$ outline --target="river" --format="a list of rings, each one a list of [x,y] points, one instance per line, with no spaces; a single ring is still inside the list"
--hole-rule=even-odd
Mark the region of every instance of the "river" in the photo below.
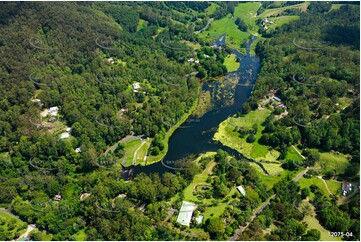
[[[236,55],[240,60],[240,64],[239,69],[231,73],[239,76],[239,80],[236,86],[234,96],[234,101],[232,105],[226,106],[216,106],[200,118],[196,119],[192,116],[187,119],[191,125],[187,125],[187,120],[185,123],[186,128],[178,128],[169,139],[169,148],[167,153],[163,160],[166,165],[192,154],[199,155],[199,154],[220,149],[224,150],[238,158],[242,157],[239,153],[229,148],[224,146],[220,143],[212,140],[214,135],[217,130],[219,124],[230,116],[235,114],[240,111],[243,104],[251,94],[260,68],[260,59],[256,56],[250,55],[250,49],[257,36],[253,36],[246,46],[246,55],[244,55],[235,50],[232,53]],[[148,166],[138,166],[134,168],[134,176],[142,172],[148,174],[157,173],[171,172],[175,170],[164,166],[162,162],[158,162]],[[217,84],[213,83],[202,83],[202,90],[207,90],[211,88],[217,88]],[[223,35],[214,43],[219,44],[219,42],[224,43],[225,39],[225,35]],[[193,120],[197,120],[197,122],[191,121]],[[218,40],[222,37],[221,41]]]

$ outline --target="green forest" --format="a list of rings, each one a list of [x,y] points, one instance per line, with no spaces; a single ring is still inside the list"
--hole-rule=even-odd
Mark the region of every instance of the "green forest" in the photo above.
[[[322,175],[326,181],[350,182],[359,188],[360,153],[360,89],[360,11],[358,2],[300,2],[150,2],[0,2],[0,240],[14,240],[26,232],[26,224],[36,226],[27,237],[32,241],[51,240],[228,240],[324,240],[325,233],[305,222],[311,215],[300,208],[306,199],[313,208],[313,217],[325,231],[350,233],[340,237],[344,240],[360,240],[359,190],[354,191],[352,198],[342,204],[336,195],[325,196],[321,188],[315,184],[304,186],[301,180]],[[130,180],[122,179],[124,164],[143,165],[160,162],[167,152],[169,138],[202,102],[202,84],[228,79],[227,64],[239,68],[239,60],[231,55],[234,49],[245,53],[245,45],[253,35],[259,36],[251,48],[260,59],[261,67],[250,97],[235,117],[242,117],[263,107],[259,101],[274,95],[285,105],[275,108],[267,106],[272,112],[265,121],[247,129],[233,130],[250,144],[255,143],[277,152],[283,173],[271,177],[267,172],[268,166],[252,158],[236,158],[222,149],[199,156],[192,154],[174,162],[177,169],[151,174],[140,173]],[[178,224],[176,218],[183,200],[194,202],[204,222],[192,221],[189,227]],[[319,173],[313,170],[330,154],[340,154],[346,157],[344,171],[331,168]],[[226,46],[214,47],[214,36],[224,30],[223,23],[230,23],[227,28]],[[291,146],[300,151],[301,160],[295,163]],[[247,195],[243,195],[236,189],[244,186]],[[228,40],[229,36],[242,36],[239,40]],[[305,170],[300,180],[294,178]],[[265,209],[254,212],[266,203]],[[237,231],[244,227],[242,234]]]

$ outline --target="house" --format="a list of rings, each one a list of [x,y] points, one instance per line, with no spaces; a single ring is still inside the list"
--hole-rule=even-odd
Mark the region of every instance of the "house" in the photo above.
[[[195,60],[195,63],[199,63],[199,60]]]
[[[59,109],[58,107],[54,106],[55,107],[50,107],[48,111],[49,112],[51,116],[57,116],[57,113]]]
[[[64,132],[63,134],[62,132],[60,139],[68,139],[70,136],[70,134],[66,132]]]
[[[268,30],[268,27],[266,26],[264,26],[264,30]]]
[[[120,194],[116,197],[123,199],[124,199],[128,196],[125,194]]]
[[[269,23],[271,21],[266,18],[264,18],[263,21],[265,23]]]
[[[204,54],[205,59],[206,58],[209,58],[210,56],[206,54]]]
[[[237,187],[237,189],[244,197],[246,194],[246,192],[242,186],[241,185]]]
[[[61,196],[62,195],[59,194],[55,195],[54,200],[56,201],[60,201],[61,200]]]
[[[132,84],[134,91],[134,92],[138,92],[141,87],[140,86],[138,82]]]
[[[178,215],[177,222],[182,225],[187,226],[189,226],[192,218],[193,211],[195,210],[196,206],[194,203],[190,203],[190,202],[183,201],[181,208]]]
[[[66,132],[70,132],[71,130],[70,126],[69,128],[68,126],[66,129]]]
[[[77,153],[81,153],[81,148],[79,147],[75,149],[76,154]]]
[[[274,96],[273,99],[278,102],[281,102],[281,99],[276,96]]]
[[[187,60],[187,62],[191,62],[190,63],[195,61],[194,58],[191,58]]]
[[[84,193],[80,196],[80,200],[82,201],[89,197],[91,194],[89,193]]]
[[[112,58],[108,58],[107,61],[108,64],[114,64],[114,59]]]
[[[343,182],[342,185],[342,191],[344,197],[345,195],[346,197],[347,193],[351,192],[352,188],[352,184],[348,182]]]

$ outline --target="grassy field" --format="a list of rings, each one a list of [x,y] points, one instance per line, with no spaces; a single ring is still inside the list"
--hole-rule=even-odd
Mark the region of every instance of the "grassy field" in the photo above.
[[[259,18],[263,18],[277,15],[287,9],[297,9],[305,10],[309,4],[309,2],[305,2],[305,3],[293,5],[279,8],[269,9],[265,10],[262,14],[258,15]]]
[[[333,195],[334,194],[341,194],[341,183],[337,181],[333,180],[325,180],[329,188]]]
[[[236,6],[234,10],[234,14],[235,18],[239,17],[246,23],[249,28],[249,31],[252,32],[257,33],[258,27],[255,22],[256,21],[257,11],[261,5],[261,3],[259,2],[248,2],[246,3],[240,3]]]
[[[160,161],[166,154],[168,150],[168,142],[170,137],[173,133],[180,125],[186,121],[188,117],[192,114],[197,107],[198,101],[198,96],[193,105],[188,112],[183,115],[179,122],[178,122],[172,127],[168,130],[163,141],[164,145],[164,149],[156,156],[151,156],[147,157],[146,164],[149,165]],[[200,91],[199,89],[198,92]]]
[[[322,180],[316,177],[307,178],[303,177],[298,180],[301,189],[307,187],[308,189],[311,185],[315,185],[319,187],[321,192],[326,196],[330,195],[329,194],[325,186],[325,185]],[[314,197],[314,195],[311,191],[310,198],[311,199],[315,198]]]
[[[215,12],[218,7],[218,5],[216,3],[212,2],[209,3],[211,4],[205,11],[207,15],[209,15],[213,14]]]
[[[224,145],[234,149],[243,154],[244,156],[258,160],[276,161],[279,155],[279,152],[275,150],[269,150],[270,147],[259,144],[257,140],[261,137],[264,127],[261,125],[271,112],[271,111],[267,109],[259,110],[252,111],[246,115],[241,117],[233,118],[235,117],[230,117],[219,125],[219,127],[213,138],[215,140],[220,141]],[[235,127],[240,127],[251,128],[254,124],[258,124],[258,129],[256,135],[255,134],[256,140],[254,143],[247,143],[246,141],[247,135],[243,138],[239,137],[239,133],[234,131]]]
[[[310,215],[306,215],[303,220],[303,221],[307,223],[308,227],[308,229],[306,230],[315,229],[320,230],[321,236],[320,240],[323,241],[340,241],[341,239],[341,237],[335,237],[329,236],[329,231],[322,227],[318,220],[314,217],[314,214]],[[314,206],[311,204],[307,202],[312,209],[314,209]]]
[[[140,19],[138,23],[137,30],[138,31],[142,29],[144,29],[142,28],[148,24],[148,21],[141,19]]]
[[[281,166],[281,164],[273,164],[263,163],[263,166],[271,176],[274,176],[282,174],[284,171],[284,170]]]
[[[209,162],[207,166],[203,171],[202,173],[195,175],[195,176],[192,182],[185,188],[184,193],[184,200],[189,201],[199,201],[199,199],[195,196],[193,195],[193,191],[196,186],[200,184],[206,184],[206,181],[208,177],[211,173],[213,168],[216,164],[213,160],[212,162]],[[208,199],[204,199],[203,202],[209,202],[209,203],[211,202],[206,200]]]
[[[134,153],[137,149],[140,146],[141,142],[138,138],[137,140],[134,140],[124,143],[125,159],[126,159],[125,166],[129,166],[132,165],[133,160],[134,156]]]
[[[294,161],[299,162],[303,161],[303,159],[300,154],[295,151],[292,147],[288,147],[287,152],[285,159],[286,160],[290,160]]]
[[[292,21],[298,20],[301,17],[297,16],[289,15],[290,16],[286,16],[272,17],[268,19],[273,22],[275,23],[273,24],[268,25],[269,30],[271,29],[275,29],[275,28],[283,25],[288,23]]]
[[[233,48],[240,49],[240,47],[244,40],[248,40],[249,34],[245,32],[240,31],[234,21],[231,15],[232,14],[230,14],[225,17],[221,19],[213,21],[210,25],[210,27],[208,30],[201,32],[198,36],[203,40],[211,42],[215,40],[220,36],[225,33],[226,33],[226,44],[231,47]]]
[[[320,153],[320,158],[319,165],[322,169],[322,172],[325,173],[329,171],[335,171],[336,174],[342,174],[348,166],[350,164],[347,158],[341,153],[337,155],[337,154],[330,152],[326,152],[324,153]]]
[[[269,175],[266,175],[261,168],[256,168],[258,176],[261,180],[261,183],[265,185],[267,189],[267,190],[272,189],[273,186],[279,181],[284,178],[285,178],[290,174],[294,176],[296,173],[297,172],[292,172],[288,170],[283,170],[283,172],[281,174],[273,176]],[[255,167],[257,166],[260,167],[257,164],[251,165]],[[251,164],[253,164],[252,162]]]
[[[2,212],[0,212],[0,229],[3,233],[0,233],[0,240],[7,241],[18,238],[21,235],[27,230],[27,224],[16,218],[6,213]]]
[[[231,54],[227,56],[226,56],[224,60],[224,63],[223,64],[227,67],[227,71],[230,72],[235,71],[239,68],[240,62],[237,62],[237,59],[235,54]]]
[[[136,160],[136,164],[145,165],[146,163],[146,159],[145,157],[147,156],[148,150],[151,144],[151,141],[149,140],[143,140],[143,143],[139,149],[137,153]]]

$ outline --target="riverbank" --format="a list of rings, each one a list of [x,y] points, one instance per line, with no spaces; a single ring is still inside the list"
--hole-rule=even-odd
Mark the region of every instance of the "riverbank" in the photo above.
[[[157,156],[148,156],[145,162],[141,164],[142,166],[149,165],[156,163],[160,161],[164,158],[168,151],[169,147],[169,139],[176,130],[191,116],[196,109],[198,105],[199,95],[201,88],[201,84],[198,88],[198,92],[197,97],[194,102],[192,106],[187,113],[184,114],[180,120],[167,131],[163,140],[164,148]]]
[[[269,149],[269,147],[258,143],[259,138],[262,136],[262,132],[265,127],[261,125],[266,119],[270,115],[271,111],[267,109],[261,110],[254,110],[243,116],[235,118],[236,117],[229,117],[219,125],[218,129],[213,138],[213,140],[217,141],[221,143],[225,146],[229,147],[237,151],[245,157],[257,161],[267,161],[276,162],[280,154],[279,152],[273,149]],[[247,132],[251,131],[256,124],[257,126],[257,130],[254,135],[254,142],[247,142],[247,139],[250,134],[247,134],[242,137],[240,135],[240,130]]]

